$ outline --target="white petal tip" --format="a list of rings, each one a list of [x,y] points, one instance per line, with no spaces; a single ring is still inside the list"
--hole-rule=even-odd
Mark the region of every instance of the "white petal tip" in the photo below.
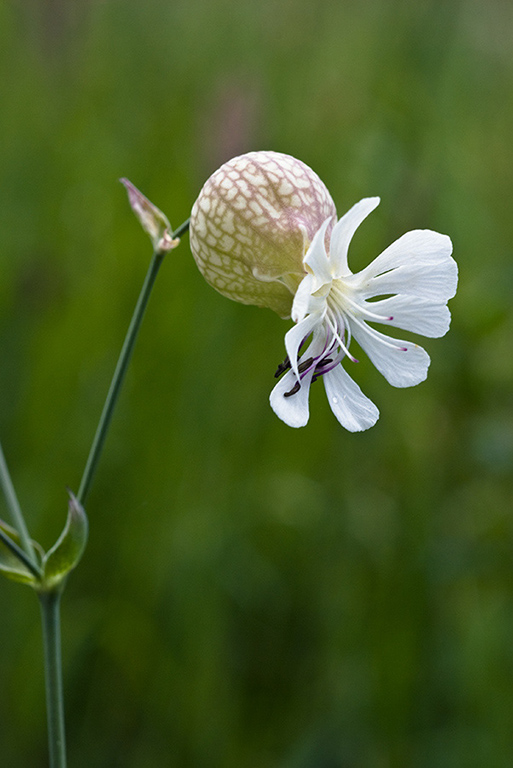
[[[364,395],[359,387],[340,364],[323,377],[329,404],[336,418],[345,429],[351,432],[358,432],[367,430],[375,424],[379,417],[379,410],[371,400]]]
[[[288,426],[296,429],[303,427],[308,423],[309,417],[308,412],[306,415],[293,407],[288,407],[288,406],[283,395],[279,395],[273,399],[271,392],[270,403],[272,409],[278,418]]]
[[[281,378],[272,391],[269,398],[271,407],[275,414],[285,423],[289,426],[295,428],[305,427],[309,419],[309,411],[308,400],[310,381],[304,382],[298,391],[294,394],[289,394],[297,382],[295,375],[291,370]]]

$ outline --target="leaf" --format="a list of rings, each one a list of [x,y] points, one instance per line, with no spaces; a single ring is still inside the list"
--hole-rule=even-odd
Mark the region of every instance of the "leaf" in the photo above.
[[[59,538],[52,548],[47,552],[43,559],[43,587],[45,591],[53,589],[62,583],[70,571],[76,567],[85,549],[88,533],[88,521],[85,511],[73,494],[69,492],[70,497],[68,515],[66,524]]]
[[[37,585],[39,582],[35,575],[23,562],[8,545],[2,537],[0,540],[0,572],[10,579],[15,581],[33,586]],[[0,532],[6,537],[24,554],[21,545],[21,540],[17,530],[0,520]],[[44,554],[41,548],[36,542],[32,542],[35,549],[40,555]]]

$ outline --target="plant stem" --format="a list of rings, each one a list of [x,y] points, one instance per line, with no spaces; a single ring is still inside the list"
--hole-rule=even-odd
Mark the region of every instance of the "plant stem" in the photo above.
[[[6,500],[7,506],[10,512],[12,521],[19,534],[22,547],[32,563],[37,567],[37,560],[34,549],[15,490],[10,475],[2,448],[0,443],[0,481]]]
[[[109,390],[92,445],[90,451],[76,498],[80,504],[84,505],[103,447],[116,403],[121,389],[137,336],[152,289],[165,253],[154,252],[153,256],[130,323]],[[187,219],[173,234],[173,238],[178,237],[187,230],[189,223]]]
[[[22,548],[20,548],[12,538],[0,529],[0,539],[4,544],[31,572],[36,578],[40,580],[42,576],[42,569],[34,563],[32,561]]]
[[[124,379],[131,356],[137,335],[149,298],[151,291],[163,259],[163,254],[154,253],[130,323],[107,396],[90,451],[77,495],[77,499],[80,504],[84,505],[101,454],[113,413]]]
[[[62,679],[61,641],[60,636],[60,603],[61,589],[39,592],[41,610],[44,644],[45,674],[49,742],[50,768],[66,768],[65,730]],[[150,295],[165,253],[155,252],[150,263],[122,348],[86,464],[77,496],[78,503],[83,504],[87,496],[98,463],[135,343]],[[2,484],[10,505],[16,500],[13,488],[6,468],[0,467]],[[189,223],[188,219],[173,233],[173,238],[177,237],[187,230]],[[18,522],[21,518],[20,538],[26,529],[20,511],[13,513]]]
[[[182,223],[173,233],[172,238],[178,238],[180,237],[189,229],[190,219],[188,219]]]
[[[50,764],[50,768],[66,768],[66,752],[63,695],[60,624],[60,589],[47,592],[41,592],[39,595],[41,610],[43,635],[48,732]]]

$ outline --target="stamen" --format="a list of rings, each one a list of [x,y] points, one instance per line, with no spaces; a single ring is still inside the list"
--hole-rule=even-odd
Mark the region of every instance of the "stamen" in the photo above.
[[[348,358],[353,362],[357,363],[358,361],[349,351],[348,346],[343,342],[341,337],[338,332],[338,328],[336,323],[332,317],[330,316],[334,314],[331,309],[330,311],[326,316],[326,321],[329,327],[336,339],[340,347]],[[343,316],[342,317],[344,324],[344,330],[346,326]]]
[[[397,350],[407,352],[408,348],[393,342],[393,341],[383,337],[380,333],[363,321],[353,316],[351,319],[358,325],[367,333],[372,336],[377,340],[384,345],[392,348]]]
[[[301,385],[297,380],[296,382],[290,391],[284,393],[284,397],[289,397],[295,394],[300,390],[301,386]]]
[[[325,375],[335,368],[341,363],[345,356],[343,351],[339,350],[332,358],[323,358],[317,366],[312,382],[316,380],[320,377]]]
[[[278,378],[289,369],[291,368],[291,364],[288,355],[285,360],[281,363],[279,364],[277,369],[274,375],[275,378]]]
[[[300,374],[303,373],[308,370],[313,362],[313,358],[311,357],[306,360],[298,365],[298,371]]]
[[[350,325],[348,321],[345,316],[343,316],[343,320],[345,329],[345,333],[347,334],[347,348],[349,349],[350,344],[352,339],[352,334]],[[355,356],[349,358],[354,362],[358,363],[360,361],[354,357]]]
[[[334,299],[335,302],[342,312],[344,312],[344,304],[348,304],[356,310],[359,314],[364,316],[371,320],[382,323],[393,321],[393,316],[386,316],[380,315],[369,310],[366,302],[360,303],[356,301],[336,286],[333,286],[330,293],[330,298]]]

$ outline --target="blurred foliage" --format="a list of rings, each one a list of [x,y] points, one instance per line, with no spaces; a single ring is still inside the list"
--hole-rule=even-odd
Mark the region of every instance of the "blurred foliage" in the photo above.
[[[507,768],[513,759],[513,414],[512,407],[513,172],[513,6],[505,0],[351,0],[172,0],[0,0],[0,434],[32,535],[49,547],[65,523],[67,485],[76,489],[126,327],[151,253],[116,179],[126,175],[166,213],[175,227],[186,218],[203,182],[216,167],[235,154],[255,149],[286,151],[311,165],[327,185],[341,213],[363,196],[381,194],[383,203],[355,236],[351,263],[358,268],[409,228],[427,227],[451,234],[462,277],[448,337],[425,343],[433,358],[429,380],[412,390],[394,390],[363,360],[355,377],[383,412],[376,428],[358,436],[344,432],[332,416],[320,385],[312,391],[310,425],[294,432],[277,420],[267,402],[288,325],[268,311],[233,304],[209,289],[195,268],[186,239],[163,264],[89,503],[90,544],[63,597],[63,626],[70,765],[74,768],[240,768]],[[33,596],[21,585],[0,585],[0,752],[5,768],[47,765],[40,630]]]

